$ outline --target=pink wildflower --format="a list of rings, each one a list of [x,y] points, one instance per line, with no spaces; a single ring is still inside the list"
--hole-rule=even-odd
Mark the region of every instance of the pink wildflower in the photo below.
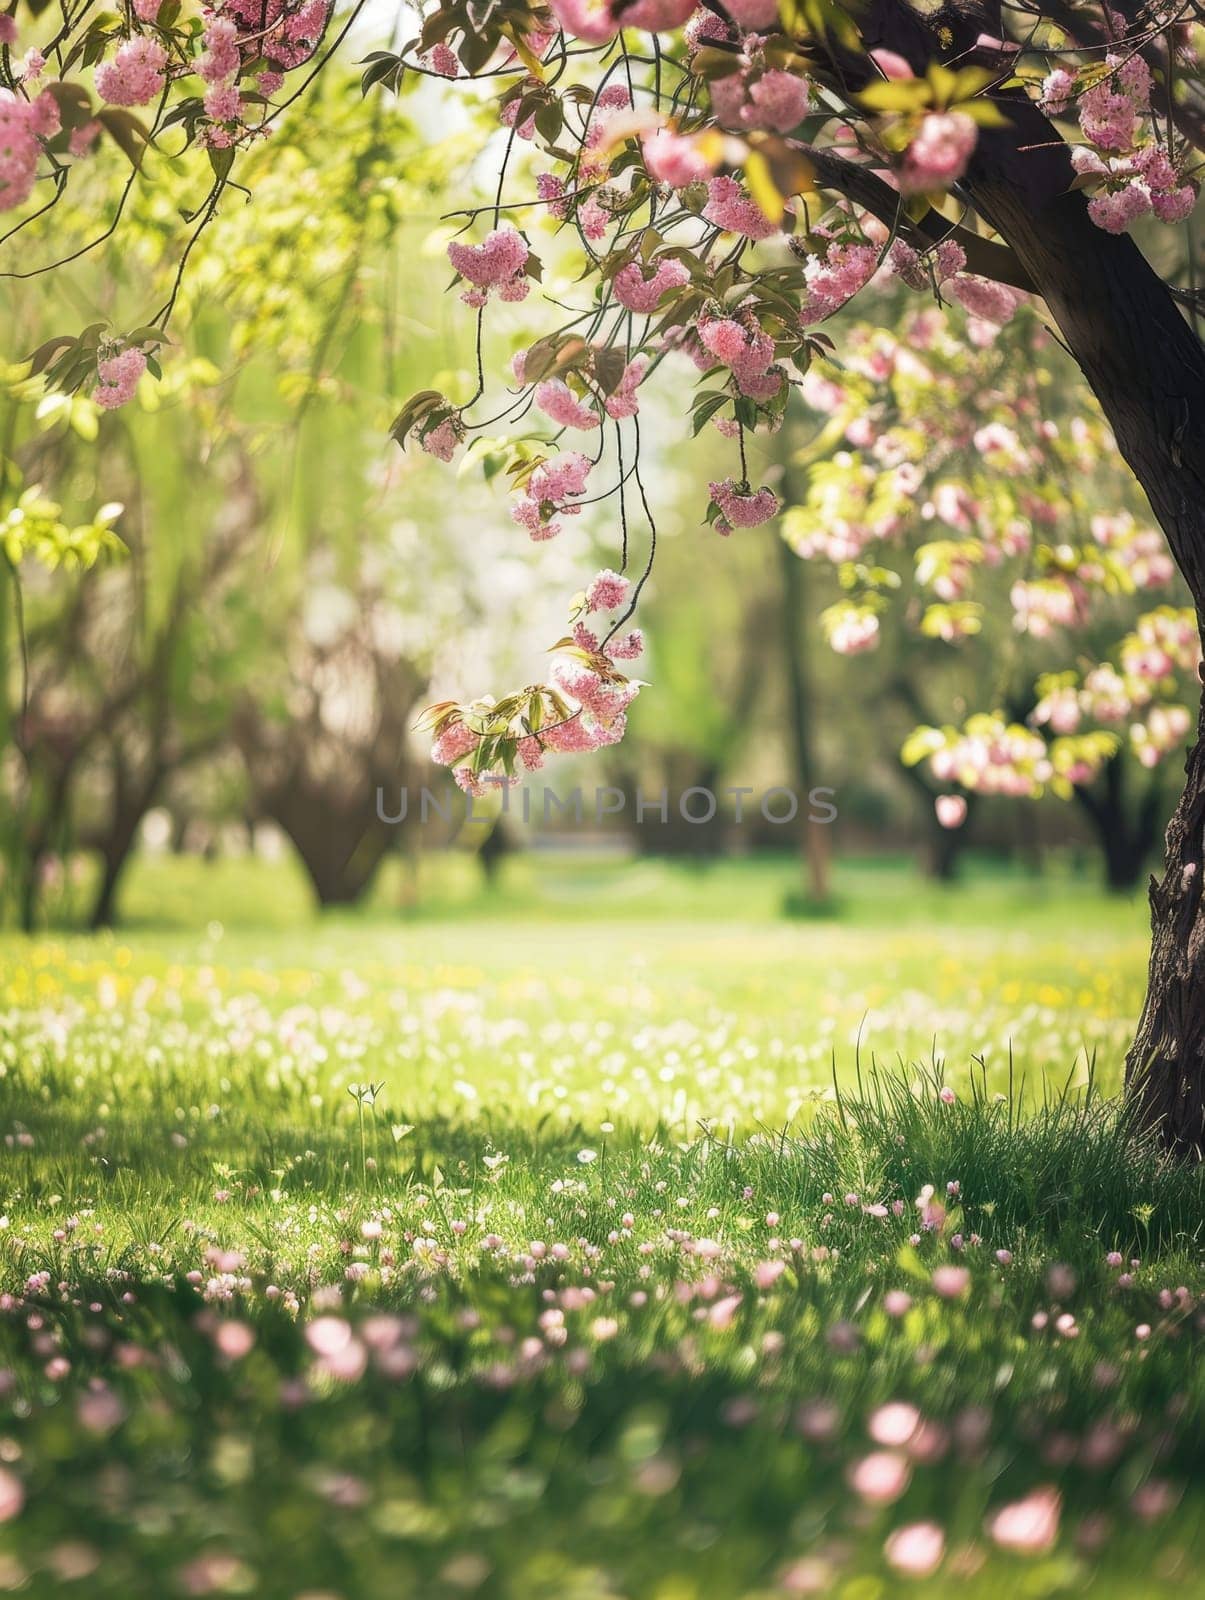
[[[7,1522],[19,1515],[25,1503],[25,1491],[20,1479],[8,1469],[0,1467],[0,1522]]]
[[[887,1505],[898,1499],[907,1488],[911,1475],[911,1470],[907,1461],[902,1455],[891,1451],[875,1451],[864,1457],[850,1468],[849,1477],[850,1485],[861,1498],[874,1505]]]
[[[1051,1486],[1040,1486],[1023,1499],[1005,1506],[988,1520],[987,1531],[997,1545],[1017,1553],[1028,1555],[1044,1554],[1052,1548],[1058,1536],[1061,1505],[1060,1493]]]
[[[968,1268],[949,1265],[942,1265],[935,1269],[932,1276],[933,1287],[942,1298],[954,1300],[963,1297],[969,1289],[971,1276]]]
[[[893,1531],[884,1542],[884,1554],[888,1564],[896,1571],[911,1578],[926,1578],[932,1575],[940,1565],[945,1553],[945,1536],[941,1526],[932,1522],[921,1522],[904,1525]]]

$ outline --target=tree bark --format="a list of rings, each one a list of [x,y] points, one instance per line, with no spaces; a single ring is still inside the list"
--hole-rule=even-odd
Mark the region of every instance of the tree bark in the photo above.
[[[1205,1151],[1205,908],[1202,901],[1202,861],[1205,854],[1205,708],[1203,704],[1196,741],[1186,760],[1186,786],[1167,830],[1165,870],[1161,881],[1151,878],[1152,941],[1146,1001],[1127,1063],[1127,1080],[1136,1121],[1143,1128],[1156,1131],[1167,1149],[1199,1162]]]

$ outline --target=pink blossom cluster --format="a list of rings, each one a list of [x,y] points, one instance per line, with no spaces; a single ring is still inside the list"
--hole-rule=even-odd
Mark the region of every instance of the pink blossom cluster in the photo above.
[[[421,435],[420,444],[423,451],[444,462],[450,461],[462,440],[466,431],[458,413],[443,418]]]
[[[1147,683],[1140,679],[1126,678],[1109,663],[1103,663],[1086,673],[1078,699],[1079,705],[1087,716],[1096,722],[1107,726],[1125,721],[1136,707],[1149,701],[1151,691]]]
[[[923,116],[918,132],[907,147],[899,173],[900,191],[906,195],[946,190],[963,175],[978,141],[978,128],[973,119],[962,111],[928,112]]]
[[[578,184],[597,182],[607,175],[610,165],[608,150],[611,140],[611,125],[616,114],[631,110],[631,96],[626,86],[619,83],[610,83],[600,92],[590,108],[578,159]]]
[[[605,406],[608,416],[616,420],[638,415],[639,405],[636,392],[646,373],[650,358],[639,354],[626,366],[618,384],[613,392],[605,398]]]
[[[457,273],[475,287],[461,296],[465,302],[474,306],[484,305],[490,291],[496,289],[502,299],[512,301],[523,300],[529,291],[530,283],[524,272],[530,253],[525,241],[515,228],[505,225],[490,232],[480,245],[468,245],[455,240],[448,245],[449,260]]]
[[[1092,517],[1090,525],[1093,538],[1097,544],[1115,553],[1124,565],[1136,589],[1143,590],[1168,587],[1175,577],[1175,566],[1163,535],[1154,527],[1140,527],[1130,513],[1119,513],[1114,515],[1098,514]]]
[[[1080,129],[1089,143],[1104,151],[1124,152],[1133,147],[1144,116],[1149,111],[1152,82],[1150,68],[1135,50],[1123,52],[1111,51],[1104,57],[1109,74],[1078,98]]]
[[[874,609],[847,602],[827,609],[821,616],[821,623],[828,644],[838,655],[851,656],[868,652],[877,648],[880,636],[879,618]]]
[[[108,104],[125,107],[146,105],[162,93],[166,80],[167,51],[157,38],[137,34],[121,45],[112,59],[98,66],[95,77],[97,92]]]
[[[624,576],[609,569],[604,569],[598,573],[586,590],[586,608],[588,612],[613,611],[624,604],[630,587],[629,580]]]
[[[961,245],[952,240],[945,240],[934,249],[926,252],[923,258],[912,246],[897,238],[889,249],[888,260],[891,269],[909,288],[923,292],[942,285],[962,272],[966,264],[966,255]]]
[[[200,130],[201,141],[211,148],[231,148],[248,135],[245,114],[248,103],[238,86],[239,75],[248,64],[258,63],[257,89],[266,97],[280,89],[284,74],[309,60],[323,35],[330,12],[329,0],[225,0],[224,4],[205,9],[202,36],[203,50],[196,69],[207,86],[203,102],[208,123]]]
[[[241,62],[237,27],[228,17],[210,11],[206,15],[202,38],[204,49],[197,65],[197,72],[207,84],[213,85],[234,77],[238,72]]]
[[[1168,677],[1176,670],[1195,674],[1201,661],[1200,636],[1191,610],[1163,606],[1138,618],[1135,628],[1122,642],[1121,653],[1122,666],[1127,676],[1148,680],[1158,680]]]
[[[600,418],[596,410],[578,397],[564,380],[555,378],[544,380],[536,385],[534,392],[535,403],[549,418],[560,426],[580,430],[590,430],[600,426]]]
[[[695,8],[694,0],[637,0],[626,6],[617,4],[612,0],[548,0],[554,17],[564,32],[587,44],[605,44],[615,37],[621,27],[633,27],[655,32],[668,31],[682,26]]]
[[[1083,591],[1068,578],[1061,575],[1055,577],[1015,581],[1010,592],[1010,600],[1013,610],[1013,623],[1016,630],[1036,638],[1048,638],[1056,627],[1076,627],[1083,621],[1085,608]]]
[[[1155,705],[1145,714],[1145,721],[1132,723],[1129,729],[1131,747],[1140,764],[1148,769],[1156,766],[1168,755],[1182,748],[1192,727],[1192,718],[1187,708],[1179,705]]]
[[[1102,185],[1089,202],[1089,214],[1097,225],[1108,232],[1123,233],[1137,220],[1152,213],[1161,221],[1171,224],[1184,220],[1194,208],[1199,190],[1198,184],[1182,177],[1161,145],[1152,144],[1131,155],[1106,158],[1082,145],[1073,154],[1073,164],[1081,175],[1101,178]]]
[[[794,73],[776,69],[758,72],[746,70],[711,81],[710,90],[713,109],[717,121],[721,126],[733,129],[757,129],[789,134],[807,114],[810,102],[810,89],[806,80]]]
[[[1073,681],[1052,683],[1040,698],[1029,719],[1034,727],[1048,726],[1055,735],[1065,736],[1074,734],[1080,726],[1083,712],[1080,692]]]
[[[260,73],[257,84],[266,95],[279,89],[283,73],[292,70],[310,60],[323,36],[331,10],[330,0],[225,0],[223,10],[234,18],[241,35],[240,48],[245,60],[265,59],[269,70]]]
[[[571,718],[541,730],[541,737],[549,748],[560,753],[586,752],[618,743],[622,740],[626,727],[626,711],[639,692],[639,684],[626,680],[606,676],[573,656],[561,654],[554,663],[551,676],[557,688],[581,709]]]
[[[834,241],[828,245],[823,257],[811,256],[804,271],[807,281],[807,298],[799,313],[802,326],[809,326],[831,315],[850,300],[873,276],[879,264],[879,253],[873,245],[855,242]]]
[[[30,101],[23,99],[0,87],[0,210],[10,209],[22,204],[30,195],[35,181],[38,160],[42,147],[41,141],[53,137],[60,129],[59,103],[45,90]]]
[[[559,220],[564,220],[568,214],[567,188],[564,180],[557,174],[546,172],[537,175],[536,186],[538,196],[545,204],[548,215]]]
[[[646,168],[650,177],[657,182],[680,188],[708,178],[713,170],[713,162],[703,154],[694,137],[681,135],[665,126],[643,136],[642,149]]]
[[[568,451],[540,464],[531,474],[524,493],[517,498],[511,509],[512,519],[527,531],[533,540],[542,541],[555,537],[561,530],[559,516],[580,514],[581,506],[571,503],[584,493],[592,464],[589,458],[579,452]]]
[[[650,314],[656,310],[664,296],[690,282],[690,273],[686,266],[676,258],[666,257],[656,262],[650,273],[641,262],[634,261],[619,270],[613,280],[613,290],[616,300],[627,309],[640,314]]]
[[[98,381],[92,396],[96,404],[106,410],[115,409],[127,403],[135,395],[139,381],[147,367],[147,357],[140,348],[130,347],[111,347],[97,362]]]
[[[1051,779],[1053,771],[1044,740],[1037,734],[1018,725],[1008,725],[999,713],[973,718],[967,730],[949,737],[949,742],[929,756],[929,764],[933,775],[940,783],[956,782],[969,791],[1018,798],[1034,796]]]
[[[775,351],[774,341],[751,317],[746,321],[727,317],[700,319],[696,329],[699,340],[705,350],[730,369],[741,394],[760,400],[770,399],[779,393],[782,385],[781,372],[773,366]]]
[[[1075,94],[1076,75],[1065,67],[1055,67],[1042,82],[1039,100],[1040,107],[1051,116],[1061,116],[1068,108]]]
[[[445,41],[438,41],[422,59],[423,65],[436,75],[450,79],[456,79],[460,74],[460,62],[454,51]]]
[[[948,291],[952,298],[959,302],[973,319],[993,330],[989,338],[980,338],[974,342],[981,344],[989,343],[998,329],[1012,319],[1026,298],[1024,291],[974,274],[960,272],[948,282]]]
[[[707,184],[708,199],[702,214],[705,219],[724,231],[739,234],[753,241],[765,239],[779,231],[777,224],[770,221],[735,178],[725,175],[712,177]]]
[[[747,483],[737,483],[730,478],[722,481],[713,481],[708,484],[712,502],[718,507],[720,514],[713,523],[716,531],[725,537],[736,528],[746,528],[758,526],[772,519],[780,508],[779,497],[765,485],[754,492]]]

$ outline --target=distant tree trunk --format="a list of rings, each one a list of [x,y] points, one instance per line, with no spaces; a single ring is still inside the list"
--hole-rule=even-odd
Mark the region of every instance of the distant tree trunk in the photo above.
[[[825,907],[831,900],[830,868],[831,848],[830,825],[808,822],[811,807],[807,797],[816,783],[813,736],[813,704],[805,641],[801,625],[806,608],[806,584],[803,561],[780,536],[776,539],[781,574],[783,659],[787,682],[791,747],[798,798],[796,833],[805,875],[806,894],[811,905]]]
[[[518,848],[513,839],[504,817],[497,816],[477,851],[477,859],[481,866],[486,888],[491,891],[496,887],[503,861]]]
[[[355,905],[369,888],[394,838],[393,830],[357,808],[353,814],[342,813],[331,805],[328,794],[295,790],[289,795],[276,793],[267,804],[267,814],[282,828],[297,850],[321,908],[332,908]]]
[[[1147,788],[1136,806],[1129,806],[1128,787],[1124,759],[1118,756],[1106,763],[1099,782],[1090,789],[1075,789],[1076,798],[1094,825],[1104,861],[1106,886],[1115,893],[1131,893],[1139,886],[1158,839],[1162,786],[1156,776],[1152,776]]]
[[[156,746],[144,776],[132,778],[120,744],[116,739],[112,746],[112,808],[108,825],[99,841],[102,867],[101,878],[89,917],[89,927],[94,930],[113,926],[116,920],[116,901],[120,883],[137,841],[139,830],[167,770]]]
[[[954,883],[959,878],[961,862],[967,839],[967,827],[972,814],[972,806],[977,797],[973,795],[967,795],[967,817],[959,828],[945,828],[938,822],[930,799],[929,846],[929,875],[936,881],[947,884]]]

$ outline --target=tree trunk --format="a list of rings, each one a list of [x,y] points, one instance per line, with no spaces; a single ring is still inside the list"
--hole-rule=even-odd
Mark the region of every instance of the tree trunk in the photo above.
[[[805,643],[800,627],[806,605],[804,563],[780,535],[776,536],[781,576],[783,655],[786,676],[794,775],[799,801],[796,824],[798,844],[805,876],[805,897],[810,907],[825,908],[830,902],[830,825],[811,823],[808,818],[812,808],[806,799],[815,783],[815,766],[812,736],[813,708]],[[788,500],[793,498],[789,474],[786,481]]]
[[[1205,707],[1203,703],[1196,742],[1186,761],[1186,787],[1167,830],[1165,873],[1161,882],[1151,878],[1152,941],[1147,997],[1127,1065],[1127,1080],[1137,1121],[1142,1127],[1157,1130],[1164,1145],[1176,1153],[1200,1161],[1205,1149],[1205,908],[1202,903],[1203,861],[1205,854]]]
[[[1095,827],[1104,863],[1106,887],[1112,892],[1124,895],[1133,892],[1141,883],[1146,865],[1152,854],[1158,835],[1161,785],[1157,776],[1152,775],[1146,791],[1135,807],[1128,805],[1126,769],[1123,755],[1118,755],[1106,763],[1099,787],[1075,789],[1076,798]]]

